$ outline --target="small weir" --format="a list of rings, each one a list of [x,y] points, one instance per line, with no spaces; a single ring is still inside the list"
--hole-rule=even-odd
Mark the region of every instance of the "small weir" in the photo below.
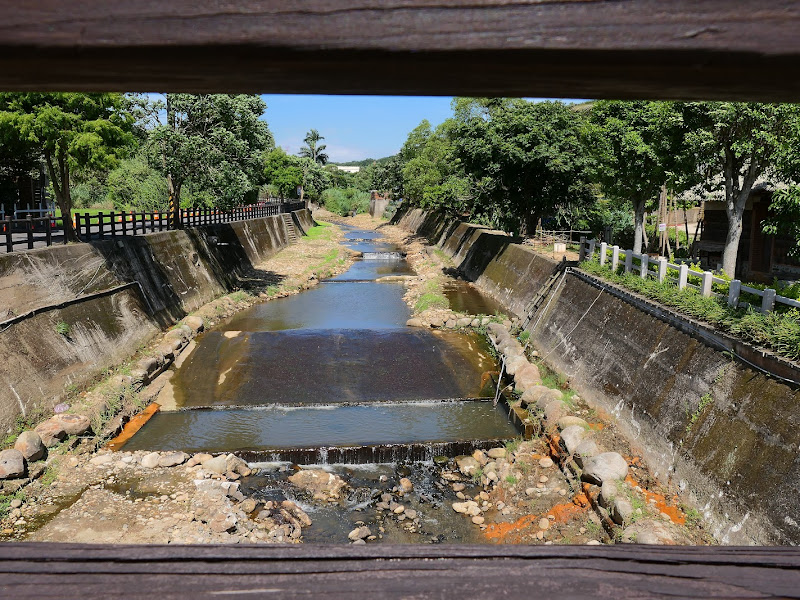
[[[267,499],[292,499],[311,515],[314,524],[304,531],[305,541],[347,543],[347,534],[359,520],[381,527],[383,540],[397,542],[475,541],[475,532],[450,508],[433,462],[498,446],[518,435],[503,401],[495,407],[491,373],[499,370],[483,339],[472,333],[407,328],[410,312],[403,299],[406,287],[398,282],[376,282],[382,277],[415,275],[397,247],[378,240],[380,233],[345,227],[346,245],[364,254],[349,270],[300,294],[255,305],[205,333],[168,383],[171,406],[154,416],[125,444],[123,449],[222,453],[233,452],[260,467],[255,474],[240,481],[246,494]],[[351,494],[338,506],[322,506],[312,503],[286,480],[299,466],[324,468],[347,480]],[[399,476],[412,478],[416,490],[407,500],[425,517],[415,519],[414,534],[374,509],[376,498],[388,491]],[[454,288],[454,294],[471,294],[472,305],[480,299],[472,288]]]

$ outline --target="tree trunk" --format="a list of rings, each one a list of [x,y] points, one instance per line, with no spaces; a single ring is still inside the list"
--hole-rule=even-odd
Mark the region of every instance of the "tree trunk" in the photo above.
[[[61,212],[65,238],[66,242],[78,242],[80,240],[74,228],[72,220],[72,205],[69,182],[69,167],[64,156],[57,155],[56,159],[58,170],[54,164],[53,157],[49,152],[45,152],[44,156],[48,171],[53,187],[57,203]]]
[[[638,254],[642,252],[643,242],[645,234],[644,231],[644,220],[646,200],[636,200],[634,203],[635,228],[633,252]]]
[[[751,191],[759,172],[758,162],[755,157],[750,156],[750,163],[739,188],[739,170],[736,166],[734,152],[730,150],[726,152],[725,171],[726,211],[728,222],[728,230],[723,255],[722,269],[727,276],[736,277],[736,270],[739,244],[742,232],[743,213]]]
[[[524,237],[532,237],[535,235],[538,222],[540,218],[538,214],[531,213],[527,213],[521,223],[521,229],[520,234]]]

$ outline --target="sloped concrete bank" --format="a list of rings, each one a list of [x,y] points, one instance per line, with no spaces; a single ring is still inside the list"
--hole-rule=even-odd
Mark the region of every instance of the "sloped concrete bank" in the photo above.
[[[291,219],[283,220],[284,215],[96,242],[53,247],[0,256],[0,394],[0,429],[9,429],[17,416],[37,411],[49,411],[69,388],[85,383],[132,354],[157,333],[233,287],[239,278],[287,245],[291,227],[298,236],[314,224],[309,210],[292,212]]]
[[[645,299],[626,300],[574,274],[566,274],[533,318],[531,341],[545,361],[570,378],[571,385],[589,402],[616,418],[618,426],[661,481],[672,481],[703,514],[717,540],[732,544],[800,544],[800,504],[796,503],[800,478],[800,393],[797,388],[752,368],[689,333],[691,322],[680,328],[658,316],[660,307]],[[394,222],[429,239],[455,260],[460,272],[518,316],[523,316],[525,308],[556,268],[556,263],[517,243],[502,233],[413,210],[398,215]],[[760,364],[768,370],[772,359],[766,355]],[[775,360],[775,372],[785,373],[785,368]],[[655,310],[642,310],[647,304]]]

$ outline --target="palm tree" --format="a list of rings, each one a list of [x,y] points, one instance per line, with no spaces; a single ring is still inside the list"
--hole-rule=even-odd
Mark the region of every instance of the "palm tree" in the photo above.
[[[325,144],[318,145],[318,142],[324,139],[316,129],[311,129],[304,138],[305,145],[300,150],[299,155],[310,159],[315,162],[319,163],[321,165],[325,165],[329,159],[328,155],[323,151],[327,148]]]

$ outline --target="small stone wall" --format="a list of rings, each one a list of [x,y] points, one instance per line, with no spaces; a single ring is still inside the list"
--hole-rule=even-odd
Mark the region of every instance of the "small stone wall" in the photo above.
[[[236,274],[272,256],[287,244],[287,225],[280,216],[78,244],[0,255],[0,386],[0,429],[8,429],[17,416],[39,408],[50,409],[69,386],[78,386],[135,352],[137,348],[158,332],[230,289]],[[293,214],[292,227],[313,222],[306,209]]]
[[[734,544],[800,544],[800,504],[796,502],[800,469],[800,391],[713,348],[634,303],[602,290],[577,276],[567,274],[537,315],[532,339],[542,358],[569,377],[572,387],[595,406],[616,417],[618,425],[660,480],[674,482],[703,514],[719,542]],[[555,269],[557,263],[518,244],[504,234],[413,209],[397,216],[394,222],[439,244],[468,278],[518,316]]]

